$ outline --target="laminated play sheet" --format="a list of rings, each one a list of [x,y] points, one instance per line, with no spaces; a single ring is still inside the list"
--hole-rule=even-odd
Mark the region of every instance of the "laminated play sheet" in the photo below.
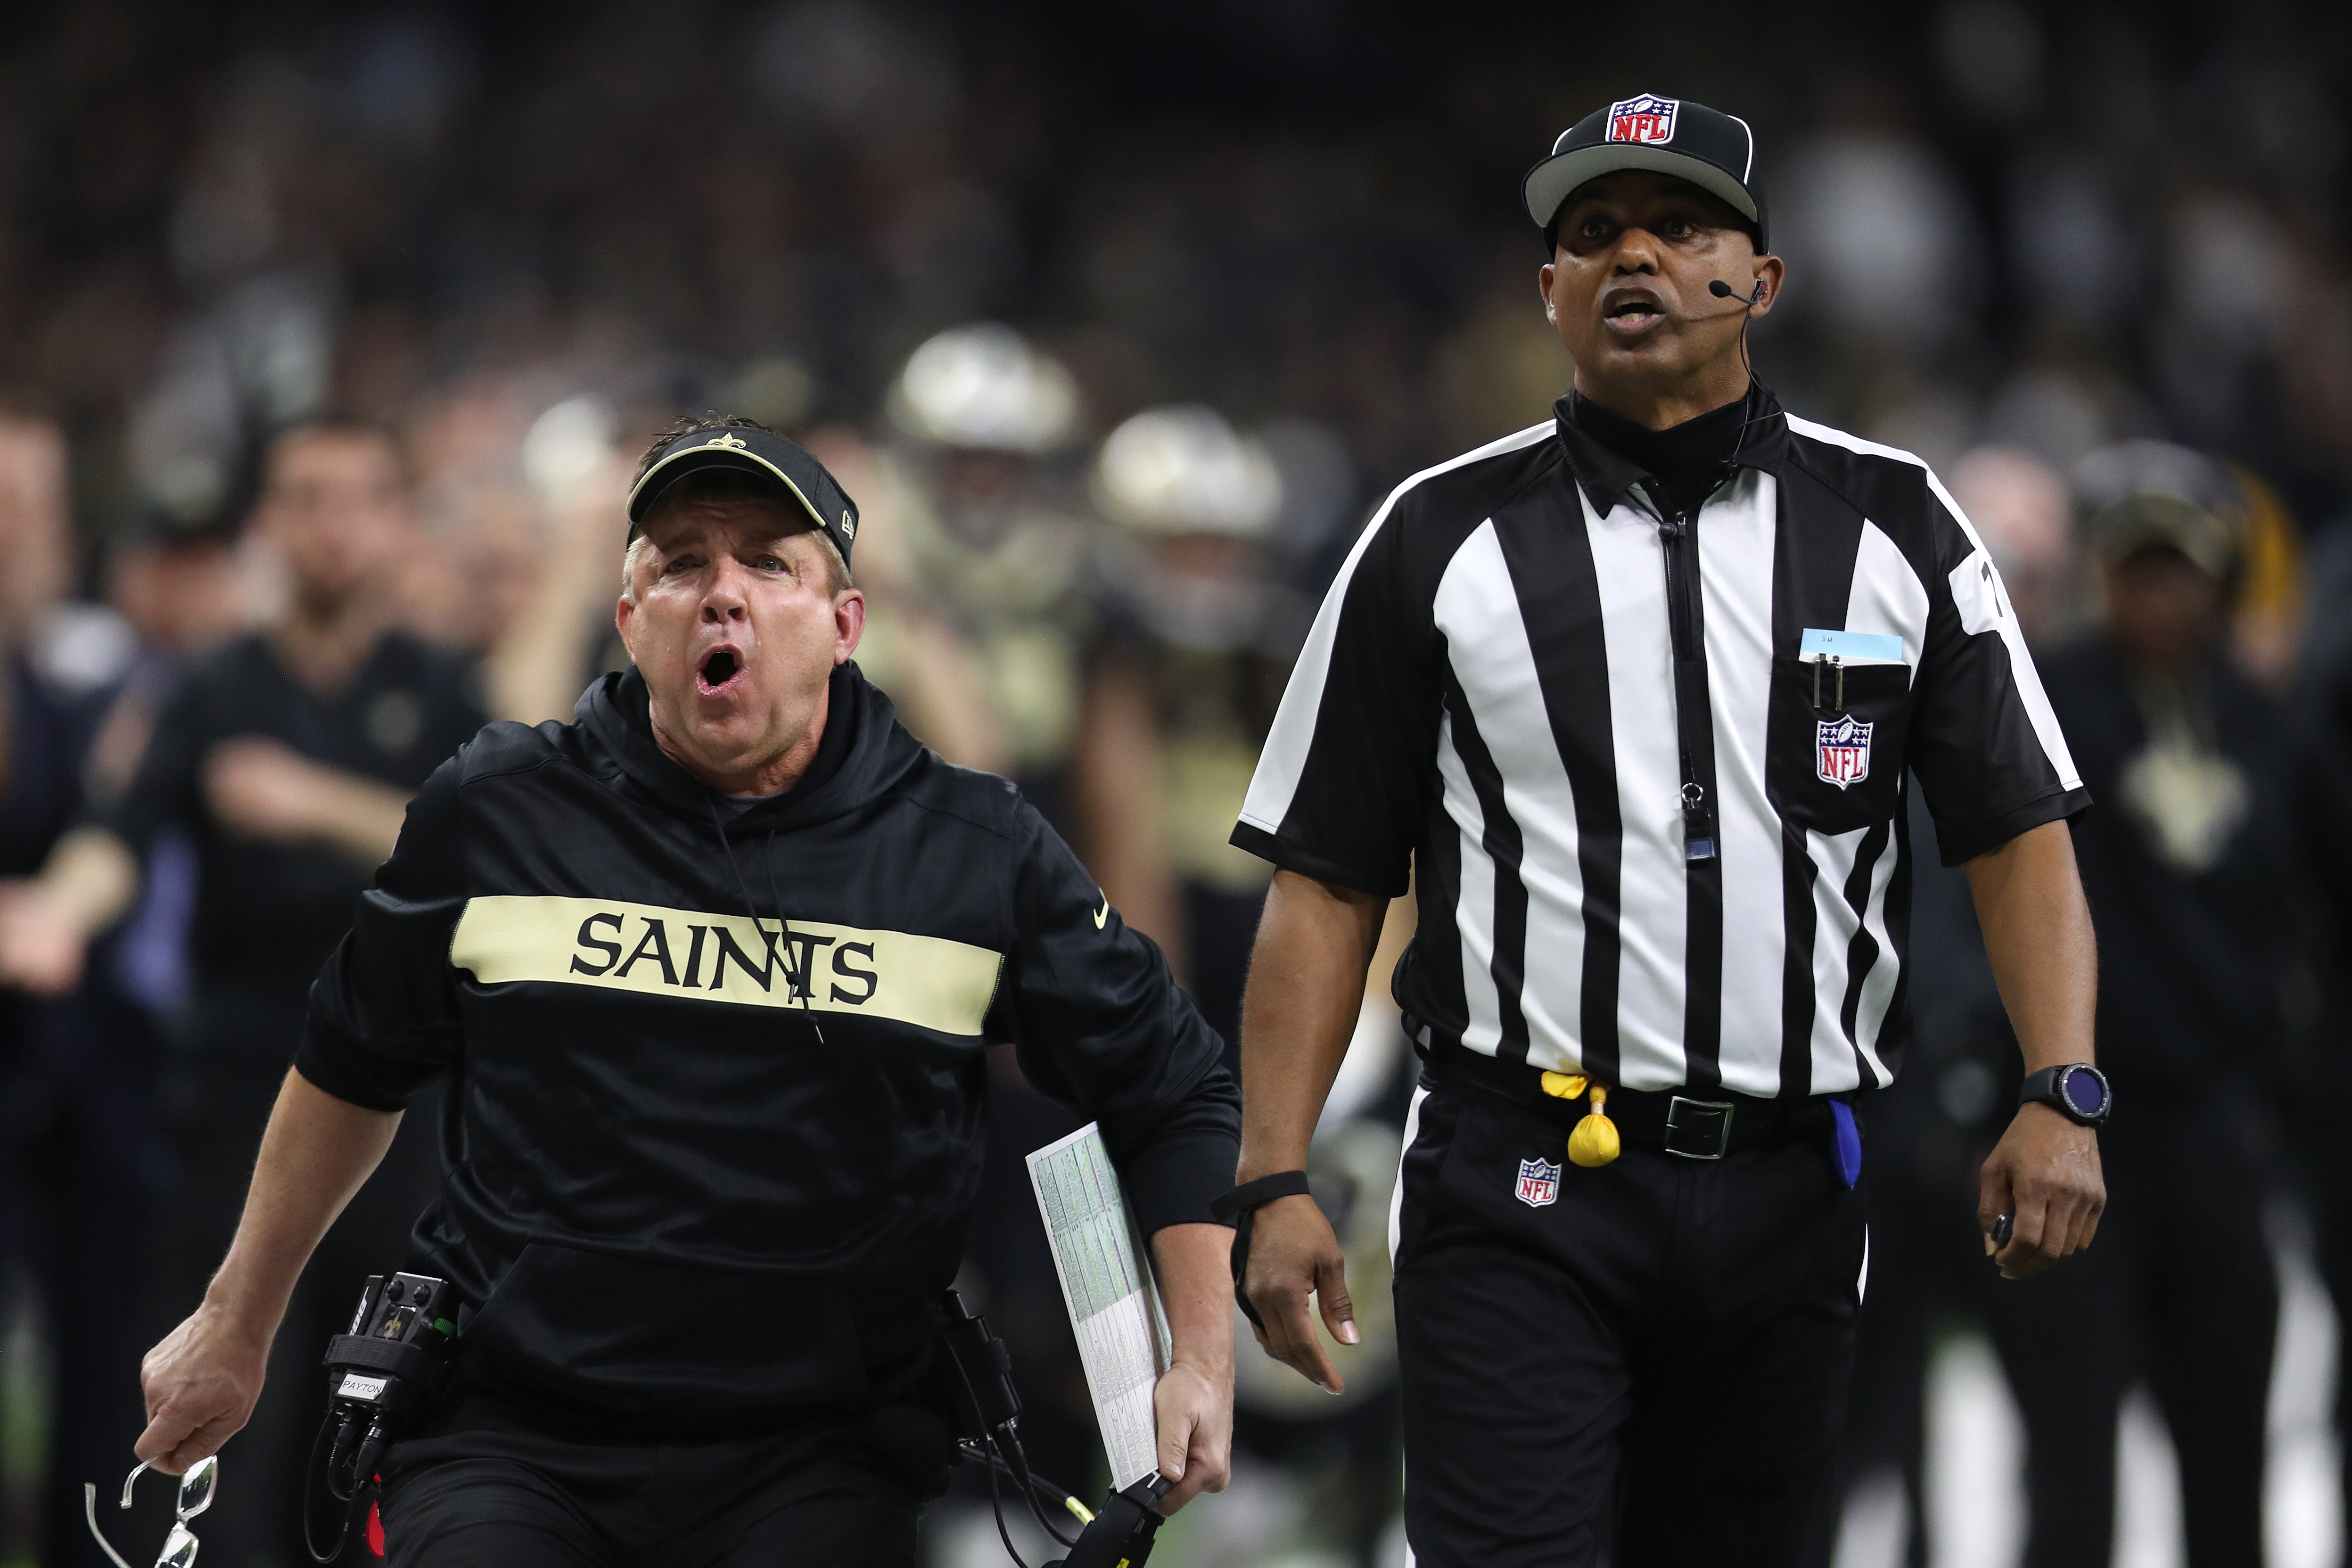
[[[1170,1365],[1170,1335],[1142,1238],[1129,1211],[1097,1125],[1091,1124],[1026,1156],[1081,1355],[1115,1488],[1124,1488],[1158,1469],[1153,1394],[1158,1378]]]

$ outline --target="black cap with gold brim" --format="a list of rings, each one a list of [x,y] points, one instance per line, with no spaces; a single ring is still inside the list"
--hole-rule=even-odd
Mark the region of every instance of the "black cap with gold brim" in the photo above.
[[[648,463],[628,496],[626,506],[630,538],[635,538],[669,486],[691,474],[717,469],[747,474],[775,485],[780,497],[798,507],[830,538],[846,564],[857,529],[857,508],[830,473],[808,451],[781,434],[753,425],[731,424],[695,429],[675,436]]]

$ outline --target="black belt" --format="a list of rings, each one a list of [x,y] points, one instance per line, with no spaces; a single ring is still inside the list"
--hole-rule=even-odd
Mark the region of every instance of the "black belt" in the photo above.
[[[1813,1137],[1830,1137],[1833,1122],[1828,1097],[1762,1098],[1723,1090],[1639,1091],[1610,1089],[1604,1107],[1624,1146],[1656,1150],[1687,1158],[1707,1160]],[[1509,1061],[1441,1040],[1424,1051],[1423,1082],[1432,1087],[1465,1087],[1503,1100],[1570,1130],[1590,1112],[1585,1099],[1566,1100],[1543,1092],[1541,1069]]]

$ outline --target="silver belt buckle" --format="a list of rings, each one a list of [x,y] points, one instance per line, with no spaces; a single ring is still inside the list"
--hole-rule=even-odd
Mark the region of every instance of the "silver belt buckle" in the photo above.
[[[1701,1160],[1720,1160],[1727,1152],[1735,1106],[1732,1103],[1700,1101],[1677,1094],[1671,1098],[1667,1111],[1664,1152],[1682,1157]]]

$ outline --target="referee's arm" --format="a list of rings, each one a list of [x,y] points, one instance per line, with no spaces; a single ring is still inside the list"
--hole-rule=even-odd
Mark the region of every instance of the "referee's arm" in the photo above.
[[[2097,967],[2092,922],[2074,858],[2068,821],[2089,802],[1989,556],[1951,498],[1930,476],[1926,521],[1936,552],[1926,638],[1913,706],[1908,759],[1934,819],[1943,863],[1965,867],[1989,959],[2029,1074],[2044,1067],[2094,1061]],[[2106,1201],[2095,1129],[2077,1125],[2048,1104],[2023,1103],[1979,1173],[1979,1225],[2005,1278],[2025,1278],[2088,1246]],[[1991,1239],[2001,1214],[2012,1217],[2011,1237],[1996,1251]]]
[[[1965,862],[1986,950],[2029,1075],[2045,1067],[2093,1060],[2097,971],[2095,935],[2066,822],[2046,821]],[[1979,1226],[2004,1277],[2025,1278],[2090,1245],[2106,1200],[2095,1131],[2074,1124],[2045,1103],[2023,1104],[1979,1172]],[[1991,1234],[2002,1214],[2012,1216],[2011,1239],[1995,1253]]]
[[[1245,1095],[1238,1181],[1306,1168],[1309,1142],[1358,1021],[1367,972],[1380,940],[1388,898],[1284,870],[1276,872],[1264,910],[1244,997],[1242,1032]],[[1313,1198],[1297,1195],[1270,1201],[1257,1211],[1243,1288],[1262,1320],[1255,1335],[1268,1353],[1336,1395],[1344,1382],[1324,1352],[1309,1316],[1307,1296],[1314,1294],[1331,1333],[1341,1344],[1359,1340],[1347,1290],[1342,1249]]]
[[[1423,597],[1412,590],[1395,495],[1370,522],[1325,599],[1278,713],[1232,842],[1277,864],[1255,940],[1243,1006],[1241,1050],[1244,1084],[1239,1181],[1304,1168],[1313,1133],[1358,1021],[1364,987],[1391,899],[1407,892],[1443,702],[1433,657],[1434,632]],[[1315,1332],[1307,1300],[1312,1293],[1333,1336],[1343,1345],[1358,1343],[1339,1239],[1310,1197],[1280,1197],[1257,1208],[1242,1290],[1263,1322],[1253,1328],[1266,1352],[1335,1395],[1344,1385]]]

